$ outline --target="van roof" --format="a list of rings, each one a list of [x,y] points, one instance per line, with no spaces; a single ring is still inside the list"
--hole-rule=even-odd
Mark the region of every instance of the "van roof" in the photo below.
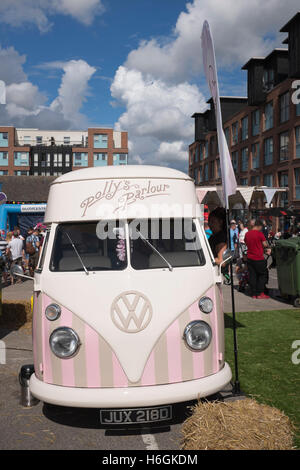
[[[105,167],[94,167],[70,171],[54,180],[53,184],[76,181],[79,181],[95,179],[107,179],[142,178],[177,179],[192,180],[188,175],[180,171],[170,168],[147,165],[128,165],[114,166],[110,165]]]

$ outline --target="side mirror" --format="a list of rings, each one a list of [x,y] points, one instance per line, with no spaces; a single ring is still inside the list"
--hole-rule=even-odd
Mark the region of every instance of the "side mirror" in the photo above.
[[[223,257],[223,262],[227,262],[231,260],[232,258],[232,251],[228,249],[227,249],[223,252],[222,259]]]
[[[220,269],[230,262],[233,256],[233,252],[229,249],[226,249],[223,253],[222,257],[223,259],[219,266]]]
[[[30,276],[24,275],[24,274],[23,270],[21,266],[16,264],[10,269],[10,273],[12,277],[22,277],[24,278],[33,280],[34,278]]]

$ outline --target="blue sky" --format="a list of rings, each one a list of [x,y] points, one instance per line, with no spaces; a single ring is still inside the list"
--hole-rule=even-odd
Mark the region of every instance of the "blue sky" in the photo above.
[[[0,78],[7,83],[7,104],[0,107],[0,124],[54,129],[77,129],[104,125],[128,131],[130,144],[129,162],[160,164],[187,170],[187,148],[193,140],[194,130],[191,114],[204,111],[209,94],[202,70],[202,55],[200,38],[203,21],[208,19],[214,36],[221,94],[241,96],[246,95],[246,72],[241,72],[241,66],[252,56],[265,56],[275,47],[282,47],[281,42],[285,35],[279,34],[279,30],[298,10],[298,0],[260,2],[260,0],[190,0],[126,0],[0,0]]]

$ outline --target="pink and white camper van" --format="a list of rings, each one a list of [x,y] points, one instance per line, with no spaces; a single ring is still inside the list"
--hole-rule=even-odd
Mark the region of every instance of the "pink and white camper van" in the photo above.
[[[152,166],[109,166],[72,171],[56,179],[51,185],[45,217],[47,233],[34,279],[33,339],[34,353],[34,371],[30,379],[30,391],[33,396],[45,402],[58,405],[101,409],[100,418],[103,424],[123,423],[127,424],[171,420],[172,404],[210,395],[222,389],[231,379],[231,369],[224,360],[224,321],[223,317],[220,268],[215,265],[202,225],[200,207],[197,200],[193,179],[183,173],[172,169]]]

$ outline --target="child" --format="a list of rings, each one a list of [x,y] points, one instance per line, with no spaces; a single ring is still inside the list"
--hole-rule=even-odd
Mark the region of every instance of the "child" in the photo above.
[[[239,292],[244,292],[246,287],[249,282],[249,274],[247,264],[247,251],[244,251],[242,257],[237,260],[236,267],[236,271],[237,277],[239,281],[239,289],[238,287]]]

